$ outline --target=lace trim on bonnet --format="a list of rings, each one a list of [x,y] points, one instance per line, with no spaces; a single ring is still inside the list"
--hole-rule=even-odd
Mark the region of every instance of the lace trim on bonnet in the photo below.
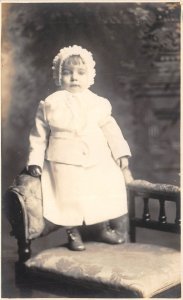
[[[62,66],[64,61],[70,56],[75,55],[79,55],[83,60],[86,64],[88,69],[88,87],[90,87],[94,82],[94,78],[96,74],[95,67],[95,62],[93,59],[92,53],[85,49],[80,46],[74,45],[72,46],[66,47],[62,49],[61,48],[58,54],[57,54],[53,60],[53,64],[52,68],[53,72],[53,78],[57,86],[61,86]]]

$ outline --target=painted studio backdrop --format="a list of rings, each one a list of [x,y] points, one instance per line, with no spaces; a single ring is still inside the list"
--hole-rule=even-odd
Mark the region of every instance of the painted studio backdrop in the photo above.
[[[2,3],[2,170],[2,193],[4,193],[13,180],[24,168],[28,152],[28,137],[39,101],[43,99],[56,90],[52,77],[52,60],[61,48],[75,44],[82,46],[92,52],[96,63],[96,78],[91,90],[99,95],[109,99],[113,108],[113,114],[130,146],[132,154],[130,161],[130,168],[135,179],[144,179],[153,182],[174,184],[179,186],[180,158],[180,3],[150,3],[10,3]],[[4,298],[21,297],[15,285],[14,270],[14,264],[17,259],[17,249],[16,240],[9,235],[10,226],[2,213],[2,270],[2,289]],[[149,240],[164,245],[176,245],[181,242],[171,236],[156,236],[154,231],[139,231],[139,239],[141,234],[141,242]],[[48,248],[58,243],[63,235],[59,234],[34,242],[34,251]],[[37,292],[35,297],[46,297]]]
[[[133,175],[136,179],[145,179],[156,182],[179,184],[179,110],[180,34],[180,3],[174,3],[66,3],[29,3],[25,4],[21,3],[7,4],[3,3],[2,8],[2,183],[3,191],[10,185],[13,179],[24,167],[28,148],[28,136],[34,117],[38,102],[43,99],[55,90],[51,71],[52,60],[61,47],[77,44],[81,45],[92,52],[96,63],[96,70],[97,74],[95,84],[91,89],[98,94],[110,99],[113,109],[113,114],[117,120],[130,146],[133,155],[130,164]]]

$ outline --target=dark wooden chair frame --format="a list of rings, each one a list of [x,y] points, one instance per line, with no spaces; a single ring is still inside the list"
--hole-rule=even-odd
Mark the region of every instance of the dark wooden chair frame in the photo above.
[[[176,233],[180,234],[180,228],[181,223],[180,216],[180,191],[176,190],[176,191],[173,190],[174,186],[168,185],[156,184],[154,189],[148,188],[142,184],[142,186],[139,182],[139,186],[131,184],[130,183],[128,187],[129,193],[129,209],[130,229],[130,233],[131,241],[135,243],[136,235],[136,227],[141,227],[167,232]],[[159,216],[158,221],[152,220],[151,219],[149,207],[149,199],[155,199],[159,201]],[[167,220],[165,206],[167,201],[175,203],[176,209],[176,214],[175,218],[174,223],[168,223]],[[135,201],[138,201],[139,199],[143,199],[143,213],[142,218],[137,218],[135,212]],[[164,191],[162,187],[164,187]]]
[[[135,180],[127,186],[128,191],[129,213],[129,225],[130,242],[136,242],[136,228],[138,227],[152,229],[180,234],[180,191],[178,188],[171,185],[165,185],[157,184],[152,187],[154,188],[149,187],[148,182],[139,180]],[[25,267],[24,262],[31,257],[31,241],[26,239],[25,234],[25,226],[22,206],[17,196],[10,190],[8,190],[5,196],[5,203],[6,214],[12,227],[12,231],[11,234],[17,239],[18,249],[18,261],[15,266],[16,276],[16,284],[20,287],[25,287],[25,278],[28,278],[30,288],[30,282],[39,283],[45,290],[44,277],[43,275],[43,282],[38,275],[39,280],[35,280],[36,277],[31,277],[37,274],[29,275]],[[112,294],[105,289],[107,294],[101,292],[101,287],[95,286],[95,292],[93,297],[92,286],[88,288],[86,283],[83,291],[83,282],[82,285],[82,293],[78,292],[79,290],[77,284],[73,295],[73,287],[71,296],[70,293],[70,288],[66,289],[66,283],[68,283],[68,279],[62,278],[59,284],[61,291],[61,294],[71,297],[89,297],[87,298],[96,297],[110,297],[109,294],[113,297],[126,298],[140,297],[134,294],[129,295],[127,291],[123,295],[116,293],[113,290]],[[165,206],[166,201],[174,202],[176,207],[176,214],[174,223],[168,223],[167,220]],[[159,201],[159,217],[157,221],[151,219],[149,207],[149,199],[155,199]],[[180,293],[180,285],[179,285],[155,296],[158,297],[167,297],[165,298],[179,297]],[[136,217],[135,204],[140,198],[143,203],[143,213],[141,218]],[[56,278],[53,278],[53,282],[48,281],[53,289],[56,291]],[[46,281],[47,289],[49,289],[49,285]],[[22,296],[23,297],[28,295],[23,293]]]

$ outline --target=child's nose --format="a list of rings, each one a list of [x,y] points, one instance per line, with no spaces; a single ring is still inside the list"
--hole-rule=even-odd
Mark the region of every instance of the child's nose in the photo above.
[[[72,75],[71,79],[72,77],[72,80],[76,80],[77,78],[77,72],[73,72]]]

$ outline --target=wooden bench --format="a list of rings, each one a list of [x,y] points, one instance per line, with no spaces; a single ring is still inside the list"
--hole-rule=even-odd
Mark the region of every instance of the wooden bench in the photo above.
[[[18,245],[18,262],[16,262],[16,282],[20,289],[25,292],[26,288],[35,289],[41,289],[45,291],[50,291],[58,297],[85,298],[109,298],[114,297],[121,298],[180,297],[180,251],[171,248],[150,244],[135,243],[136,231],[137,227],[145,228],[180,234],[180,188],[176,186],[164,184],[153,184],[147,181],[137,180],[132,181],[128,186],[129,218],[125,216],[120,219],[112,221],[115,227],[122,228],[124,234],[128,235],[128,222],[130,226],[129,230],[131,242],[126,239],[126,243],[119,245],[110,245],[89,240],[86,243],[86,251],[80,252],[74,252],[67,249],[65,245],[44,250],[37,254],[31,257],[31,241],[50,231],[46,227],[42,214],[42,205],[40,181],[26,174],[19,175],[14,183],[8,190],[5,196],[5,205],[6,213],[12,227],[12,234],[17,239]],[[167,222],[165,203],[168,201],[175,203],[175,218],[173,223]],[[149,202],[158,201],[159,205],[158,220],[151,219]],[[137,216],[135,207],[139,206],[139,201],[143,202],[143,211],[141,217]],[[23,296],[27,297],[27,294],[22,292]]]

